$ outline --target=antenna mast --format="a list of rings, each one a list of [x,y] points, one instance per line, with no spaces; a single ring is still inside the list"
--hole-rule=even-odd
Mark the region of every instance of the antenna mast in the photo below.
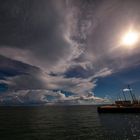
[[[136,97],[135,96],[132,92],[132,88],[131,90],[130,85],[128,85],[128,88],[133,101],[134,103],[136,101]]]

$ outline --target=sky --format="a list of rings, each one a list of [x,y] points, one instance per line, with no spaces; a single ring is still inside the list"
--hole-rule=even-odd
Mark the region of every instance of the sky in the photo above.
[[[110,102],[110,100],[115,100],[120,93],[121,97],[122,89],[125,89],[129,83],[131,86],[133,91],[139,99],[140,93],[140,72],[140,41],[132,47],[126,47],[121,41],[123,34],[131,29],[140,33],[140,12],[139,8],[140,2],[139,0],[71,0],[27,0],[1,0],[0,3],[0,105],[28,105],[41,104],[45,105],[68,104],[101,104]],[[127,92],[126,93],[127,98],[130,98]]]

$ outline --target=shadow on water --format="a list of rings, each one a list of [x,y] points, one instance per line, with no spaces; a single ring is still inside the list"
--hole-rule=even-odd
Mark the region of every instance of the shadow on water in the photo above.
[[[121,114],[117,113],[112,114],[106,113],[108,114],[99,114],[99,118],[102,126],[103,126],[105,130],[104,130],[106,138],[109,137],[107,138],[112,138],[112,140],[114,136],[114,139],[125,140],[139,140],[140,138],[140,114],[127,114],[119,113]]]

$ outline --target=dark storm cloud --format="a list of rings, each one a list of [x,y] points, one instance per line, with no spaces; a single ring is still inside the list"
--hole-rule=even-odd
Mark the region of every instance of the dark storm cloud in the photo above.
[[[37,89],[44,88],[46,87],[41,80],[38,75],[41,73],[41,70],[38,68],[34,66],[23,63],[22,62],[10,59],[3,56],[0,56],[0,83],[2,88],[3,86],[3,84],[8,86],[8,90],[13,90],[30,89]]]
[[[1,21],[1,45],[5,45],[15,47],[13,46],[18,47],[23,46],[21,47],[26,47],[27,45],[34,44],[41,41],[45,39],[49,39],[48,40],[52,38],[52,34],[58,30],[57,25],[61,23],[59,22],[63,19],[57,11],[52,1],[47,1],[47,3],[43,0],[39,2],[36,0],[31,0],[27,1],[21,0],[16,0],[14,1],[2,1],[0,7],[1,5],[1,15],[0,13]]]
[[[65,9],[63,4],[61,0],[61,6],[58,1],[57,3],[56,1],[48,0],[49,1],[42,0],[39,2],[36,0],[25,1],[23,0],[17,0],[13,1],[2,1],[0,7],[0,21],[1,19],[0,26],[1,30],[0,35],[0,44],[2,49],[7,47],[10,48],[15,49],[15,53],[16,52],[16,48],[21,49],[21,51],[27,51],[31,52],[32,57],[28,56],[26,57],[29,57],[28,61],[32,63],[34,61],[39,65],[40,62],[41,67],[42,66],[51,64],[55,64],[60,60],[67,57],[67,55],[71,50],[69,42],[68,42],[64,39],[65,23],[65,18],[64,13]],[[23,57],[25,56],[20,56]],[[39,58],[39,62],[38,61]]]

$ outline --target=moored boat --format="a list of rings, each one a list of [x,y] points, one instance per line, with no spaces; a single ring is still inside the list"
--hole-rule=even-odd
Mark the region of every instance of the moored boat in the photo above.
[[[132,100],[126,100],[126,97],[124,93],[123,92],[124,98],[124,100],[118,100],[114,102],[116,103],[109,105],[99,106],[97,109],[98,113],[140,113],[140,103],[136,98],[135,94],[131,92],[133,91],[132,90],[128,84],[128,89],[130,93]]]

